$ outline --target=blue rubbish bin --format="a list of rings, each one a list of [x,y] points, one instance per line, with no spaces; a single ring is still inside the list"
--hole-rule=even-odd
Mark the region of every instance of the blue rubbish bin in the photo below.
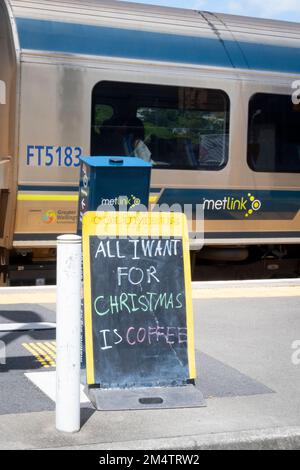
[[[78,220],[77,233],[82,235],[82,220],[86,211],[96,211],[102,205],[105,210],[112,208],[118,211],[122,205],[123,211],[125,205],[127,209],[137,207],[141,204],[147,208],[149,203],[150,182],[152,165],[136,157],[81,157],[81,164],[79,194]],[[82,300],[82,316],[81,321],[82,325],[81,334],[81,367],[85,369],[85,345],[84,334],[83,313],[84,309]]]
[[[81,166],[79,196],[78,225],[78,233],[81,234],[82,228],[82,219],[85,212],[98,210],[99,206],[105,207],[105,210],[112,208],[119,210],[121,206],[124,211],[124,206],[128,209],[142,205],[148,208],[149,200],[150,182],[152,165],[139,158],[133,157],[81,157]]]

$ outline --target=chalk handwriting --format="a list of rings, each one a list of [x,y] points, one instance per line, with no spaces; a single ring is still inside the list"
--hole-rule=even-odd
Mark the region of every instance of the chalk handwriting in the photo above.
[[[160,283],[160,279],[156,276],[157,272],[156,268],[152,265],[150,268],[144,269],[136,267],[131,267],[130,269],[127,267],[118,267],[117,271],[118,281],[118,286],[122,286],[122,278],[124,278],[133,286],[142,284],[145,279],[147,284],[149,284],[152,282]]]
[[[100,330],[100,350],[106,350],[111,349],[123,342],[127,343],[129,346],[134,347],[144,344],[150,345],[160,343],[164,343],[168,345],[183,344],[187,344],[187,328],[170,326],[162,326],[158,324],[157,325],[144,327],[142,326],[138,327],[130,326],[122,332],[117,329],[109,330],[110,329]]]
[[[133,293],[126,293],[124,292],[119,295],[110,295],[106,297],[102,295],[98,296],[94,301],[94,309],[97,315],[102,316],[124,313],[128,313],[131,314],[140,311],[153,313],[162,308],[166,310],[177,310],[183,308],[183,299],[184,293],[163,292],[159,293],[153,292],[147,292],[141,295]]]
[[[132,260],[139,260],[143,258],[148,258],[167,257],[178,256],[178,246],[181,240],[177,239],[152,240],[146,239],[137,239],[133,240],[129,239],[128,241],[132,246]],[[113,258],[124,259],[125,255],[121,251],[120,240],[101,240],[95,254],[95,259],[100,257],[107,258]]]

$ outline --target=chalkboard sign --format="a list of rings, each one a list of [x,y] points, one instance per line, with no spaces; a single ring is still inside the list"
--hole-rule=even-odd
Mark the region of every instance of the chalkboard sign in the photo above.
[[[89,212],[83,218],[84,293],[87,369],[87,384],[99,384],[104,388],[121,388],[182,385],[195,378],[195,366],[189,252],[186,218],[181,214],[157,213],[97,213]]]

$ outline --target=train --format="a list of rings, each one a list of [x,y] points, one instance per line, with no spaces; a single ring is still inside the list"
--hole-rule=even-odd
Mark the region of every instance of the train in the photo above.
[[[56,240],[59,234],[76,233],[80,156],[133,155],[115,136],[117,131],[126,127],[137,132],[153,164],[150,201],[155,204],[202,206],[204,210],[204,245],[197,255],[207,270],[230,264],[262,263],[271,276],[300,274],[300,23],[267,20],[177,8],[162,7],[110,0],[0,0],[0,258],[1,283],[51,283],[55,277]],[[195,247],[194,224],[197,220],[193,209],[190,228],[191,248]]]

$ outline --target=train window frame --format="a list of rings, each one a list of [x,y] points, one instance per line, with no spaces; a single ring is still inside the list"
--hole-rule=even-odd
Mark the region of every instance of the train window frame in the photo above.
[[[184,153],[181,153],[183,139],[175,135],[178,128],[172,128],[173,135],[172,138],[175,142],[176,151],[174,160],[165,161],[167,153],[162,151],[160,146],[158,151],[159,157],[162,153],[164,157],[163,161],[152,160],[154,170],[183,171],[221,171],[228,165],[229,159],[229,151],[231,128],[231,102],[229,94],[224,90],[220,88],[198,87],[193,87],[163,84],[158,85],[150,83],[130,82],[121,82],[110,80],[103,80],[96,83],[92,89],[91,112],[92,117],[91,124],[91,138],[90,143],[91,155],[100,156],[109,154],[109,152],[98,153],[95,149],[95,111],[97,106],[105,105],[115,109],[115,101],[124,99],[121,94],[112,98],[112,102],[108,101],[107,97],[102,97],[101,101],[97,100],[99,97],[99,90],[101,86],[110,84],[115,87],[119,85],[125,89],[132,90],[132,87],[140,87],[141,90],[147,89],[148,93],[144,96],[141,94],[135,97],[135,107],[136,113],[135,117],[140,120],[141,116],[138,114],[138,110],[155,108],[146,101],[142,104],[141,100],[145,99],[151,100],[151,89],[159,89],[161,95],[163,89],[170,93],[177,91],[177,101],[175,100],[177,107],[157,106],[158,112],[164,110],[174,111],[174,114],[184,111],[183,115],[196,111],[199,115],[198,119],[200,123],[200,116],[202,112],[201,119],[211,125],[211,129],[207,128],[207,134],[201,134],[201,127],[189,127],[181,128],[186,134],[194,132],[198,132],[198,142],[199,148],[198,153],[192,149],[192,157],[190,157],[188,148],[193,142],[185,145]],[[180,93],[187,94],[189,90],[196,91],[200,97],[201,94],[208,96],[206,104],[207,109],[203,109],[179,107],[180,99]],[[200,161],[201,157],[200,153],[201,149],[202,144],[202,153],[206,152],[207,159],[206,164]],[[218,100],[223,103],[222,109],[213,109],[213,107],[218,105]],[[209,101],[209,94],[215,97],[215,101]],[[171,128],[165,126],[161,128],[170,131]],[[204,145],[202,142],[201,137],[206,137]],[[212,129],[219,130],[219,132],[212,132]],[[190,134],[185,140],[190,141]],[[167,101],[168,97],[164,97],[163,101]],[[180,164],[176,163],[176,157],[180,162]],[[133,103],[128,103],[129,109]],[[143,121],[145,129],[147,122]],[[219,120],[223,127],[220,129]],[[151,139],[155,137],[152,133]],[[147,135],[145,143],[147,144]]]
[[[299,142],[299,169],[283,168],[279,169],[263,168],[263,166],[259,168],[254,163],[253,155],[254,154],[250,155],[250,145],[252,144],[250,138],[251,134],[253,134],[253,124],[251,124],[251,120],[255,115],[256,113],[251,114],[251,110],[250,108],[252,100],[256,97],[262,96],[269,97],[274,97],[290,99],[291,106],[293,105],[292,98],[291,94],[275,93],[266,92],[262,91],[259,91],[252,94],[249,99],[248,106],[247,136],[247,164],[251,171],[258,173],[278,175],[283,174],[288,174],[292,175],[296,174],[300,174],[300,139]],[[257,114],[260,110],[257,110]],[[265,108],[265,113],[266,111],[267,108]],[[300,105],[298,109],[300,110]],[[267,112],[269,112],[268,108]]]

